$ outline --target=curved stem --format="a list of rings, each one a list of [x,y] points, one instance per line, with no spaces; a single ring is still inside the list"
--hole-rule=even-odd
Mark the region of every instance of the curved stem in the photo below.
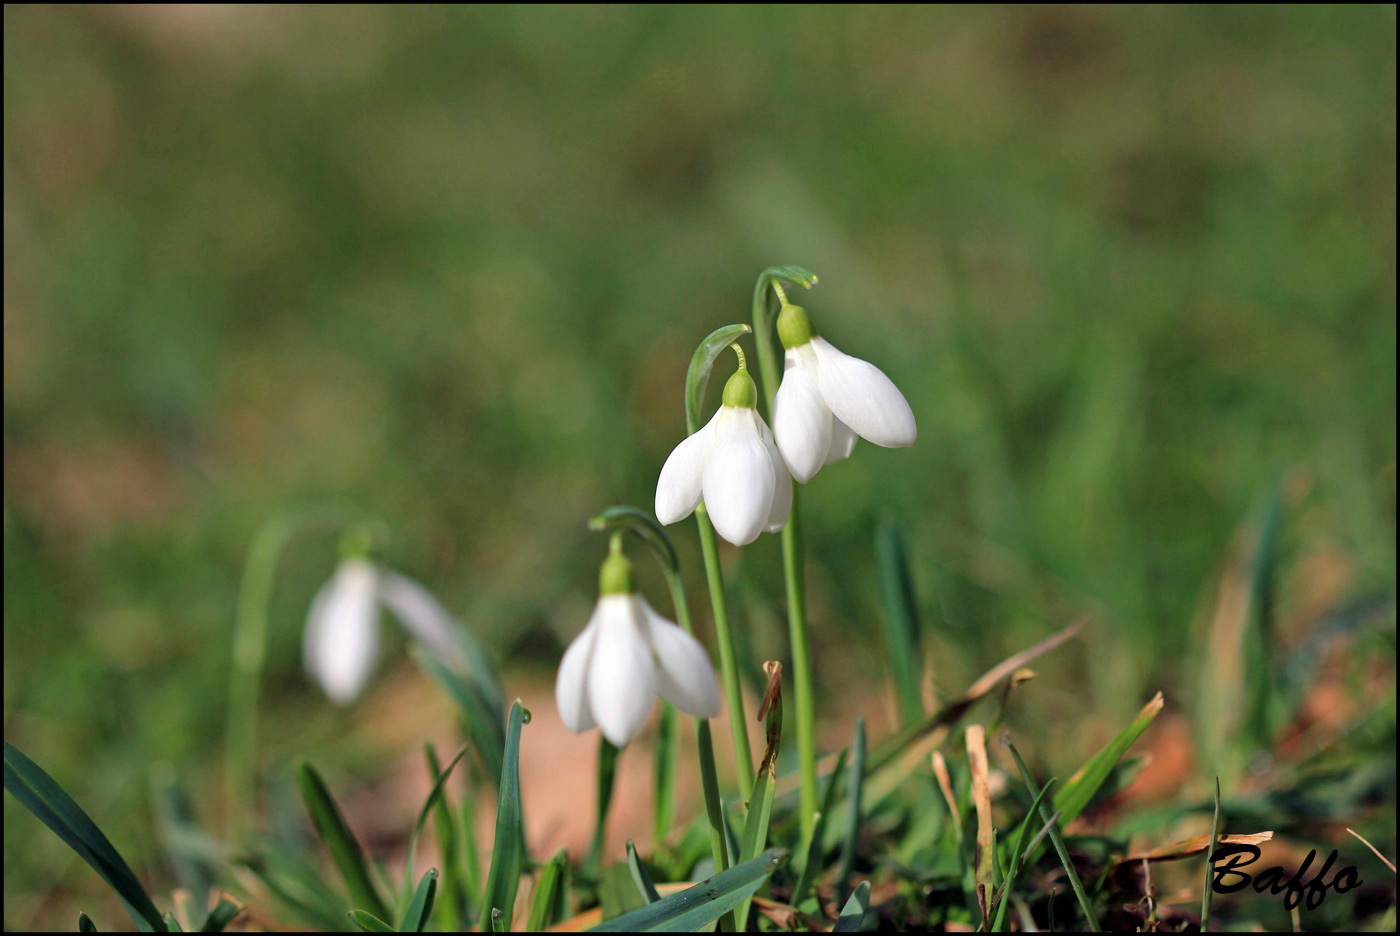
[[[299,532],[317,525],[338,525],[345,520],[339,511],[318,511],[296,516],[275,518],[264,525],[255,538],[245,561],[240,587],[235,623],[226,744],[226,784],[228,841],[236,843],[241,840],[254,804],[257,773],[257,721],[261,676],[265,662],[269,607],[277,564],[287,545]]]
[[[800,780],[800,817],[803,836],[810,836],[818,804],[813,686],[806,608],[798,486],[794,485],[792,508],[788,522],[781,532],[782,552],[792,658]],[[786,301],[778,279],[784,275],[772,267],[761,274],[755,288],[753,303],[754,337],[770,423],[780,377],[772,340],[773,316],[768,313],[767,291],[770,286]]]
[[[702,786],[710,828],[712,855],[716,872],[727,870],[729,866],[723,814],[720,797],[710,725],[707,719],[695,718],[695,725],[699,765],[701,773]],[[671,595],[678,624],[688,633],[694,634],[683,582],[678,569],[662,567]]]
[[[725,690],[735,756],[735,767],[742,797],[746,802],[751,795],[754,778],[754,770],[748,735],[747,721],[737,666],[733,637],[727,614],[727,606],[718,550],[717,536],[703,504],[696,506],[695,515],[699,529],[707,581],[713,613],[717,642],[720,654],[721,674]]]

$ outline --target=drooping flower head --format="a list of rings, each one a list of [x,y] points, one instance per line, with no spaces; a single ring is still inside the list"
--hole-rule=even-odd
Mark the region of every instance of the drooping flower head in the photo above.
[[[413,639],[439,659],[459,668],[465,665],[459,623],[421,583],[377,565],[363,555],[353,554],[341,561],[331,579],[317,592],[308,614],[303,644],[304,666],[335,704],[346,705],[358,698],[368,684],[378,659],[380,648],[379,622],[381,606],[387,608]]]
[[[613,538],[610,554],[600,569],[600,596],[589,623],[567,649],[559,667],[555,696],[564,725],[572,732],[581,733],[597,726],[611,744],[621,748],[642,729],[658,694],[679,709],[700,718],[714,718],[720,711],[719,689],[710,660],[697,639],[653,610],[645,598],[632,590],[631,562],[621,553],[620,534]]]
[[[792,477],[805,484],[825,465],[849,456],[858,436],[883,447],[895,448],[913,445],[917,435],[916,420],[904,396],[884,373],[866,361],[845,354],[817,335],[806,312],[801,307],[784,303],[777,318],[777,331],[786,351],[784,373],[774,401],[773,426],[777,447]]]
[[[757,389],[747,370],[743,353],[735,344],[740,366],[725,385],[721,406],[707,424],[679,444],[665,462],[658,481],[655,504],[658,521],[668,525],[688,517],[702,501],[718,535],[736,546],[747,545],[762,532],[778,532],[786,523],[792,506],[791,480],[768,427],[756,409]]]

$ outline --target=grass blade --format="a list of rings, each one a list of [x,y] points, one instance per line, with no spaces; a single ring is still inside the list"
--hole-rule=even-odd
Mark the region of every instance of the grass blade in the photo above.
[[[529,932],[540,932],[552,926],[562,918],[566,904],[568,858],[567,851],[561,848],[554,854],[541,871],[535,890],[528,922]]]
[[[631,876],[644,903],[649,904],[657,902],[660,898],[655,886],[645,868],[641,862],[633,842],[629,839],[627,843],[627,863]]]
[[[871,886],[869,881],[862,881],[854,890],[844,906],[836,922],[832,928],[832,932],[859,932],[868,907]]]
[[[489,697],[490,689],[481,687],[456,672],[419,646],[414,646],[409,653],[415,661],[456,702],[467,732],[492,782],[498,782],[501,775],[504,738],[502,731],[502,719]]]
[[[1059,647],[1075,636],[1088,621],[1084,618],[1039,642],[1035,645],[1008,658],[984,674],[960,697],[920,723],[906,727],[872,753],[868,769],[872,773],[882,769],[908,753],[915,755],[912,760],[921,760],[930,749],[938,746],[951,726],[957,723],[970,707],[1031,661]],[[913,769],[912,761],[908,766]]]
[[[443,802],[445,785],[453,770],[466,754],[470,747],[464,745],[441,772],[436,771],[435,763],[430,762],[430,772],[435,773],[434,784],[420,811],[411,834],[406,856],[405,878],[404,886],[406,892],[411,885],[414,872],[414,858],[420,833],[430,813]],[[422,888],[421,881],[418,890]]]
[[[876,536],[876,550],[883,601],[886,644],[901,726],[917,723],[925,717],[919,672],[920,650],[920,624],[904,539],[900,527],[887,521],[878,530]]]
[[[348,827],[320,776],[308,762],[300,761],[296,768],[297,780],[304,802],[319,835],[326,846],[345,884],[353,904],[368,908],[377,918],[387,916],[388,912],[373,883],[361,846]]]
[[[690,932],[706,927],[750,898],[785,860],[787,853],[784,849],[770,849],[757,858],[737,865],[679,893],[671,895],[645,907],[620,915],[594,928],[593,932]]]
[[[78,915],[78,931],[81,933],[93,933],[98,932],[96,925],[86,913],[80,911]]]
[[[782,666],[778,661],[766,661],[764,667],[768,682],[759,713],[759,719],[765,722],[765,751],[756,775],[736,863],[756,859],[766,846],[776,785],[776,762],[781,748],[782,706],[781,680]],[[742,902],[736,912],[735,925],[738,931],[746,930],[750,901]]]
[[[1010,863],[1007,873],[998,891],[996,903],[996,914],[991,928],[991,932],[1001,932],[1011,888],[1019,872],[1025,857],[1030,851],[1022,847],[1028,830],[1038,814],[1040,804],[1056,781],[1052,778],[1048,781],[1035,798],[1019,828],[1011,850]],[[1032,847],[1039,842],[1040,836],[1033,840]]]
[[[470,901],[478,886],[476,879],[463,866],[462,857],[464,846],[471,847],[469,837],[463,842],[459,834],[458,823],[445,787],[443,787],[434,808],[434,821],[442,864],[442,885],[446,917],[443,921],[445,930],[456,931],[467,921]],[[439,763],[435,747],[430,741],[425,746],[425,756],[430,775],[436,784],[444,775]],[[470,818],[470,808],[464,804],[464,813]]]
[[[1211,834],[1205,853],[1205,878],[1203,888],[1201,920],[1201,932],[1208,932],[1213,894],[1212,881],[1214,869],[1214,856],[1220,823],[1220,790],[1219,777],[1215,778],[1215,788],[1214,815]]]
[[[1162,693],[1158,692],[1137,715],[1129,725],[1079,769],[1056,794],[1053,801],[1055,809],[1062,812],[1061,825],[1067,825],[1082,813],[1119,761],[1135,741],[1161,711],[1164,705]]]
[[[128,912],[141,930],[159,932],[165,930],[165,922],[146,891],[124,860],[97,826],[56,781],[9,742],[4,743],[4,788],[85,860],[120,897]]]
[[[361,931],[370,932],[396,932],[393,928],[376,916],[366,911],[356,909],[351,911],[346,915]]]
[[[965,741],[971,773],[971,793],[977,817],[977,848],[975,858],[975,879],[979,904],[983,913],[983,925],[987,924],[989,916],[989,901],[993,899],[995,890],[995,851],[994,838],[995,832],[992,819],[989,786],[989,770],[985,745],[985,734],[982,726],[973,724],[966,729]]]
[[[1094,911],[1071,860],[1058,827],[1063,818],[1051,823],[1052,816],[1047,806],[1042,802],[1038,809],[1047,822],[1047,829],[1072,887],[1085,915],[1086,923],[1093,932],[1101,931]],[[1033,797],[1035,793],[1034,780],[1016,748],[1008,740],[1004,740],[1012,755],[1028,791]]]
[[[172,912],[168,912],[163,916],[164,931],[171,933],[180,933],[184,931]]]
[[[202,932],[223,932],[239,914],[243,908],[233,901],[225,898],[220,900],[215,907],[208,915],[200,930]]]
[[[519,753],[521,729],[529,720],[529,713],[518,698],[511,707],[506,733],[505,750],[499,789],[494,843],[482,906],[483,930],[489,922],[496,931],[508,930],[513,918],[514,906],[524,859],[524,843],[519,776]],[[499,919],[494,915],[499,910]]]
[[[849,751],[843,750],[838,756],[834,769],[827,779],[827,784],[823,795],[821,808],[815,817],[812,832],[806,845],[804,864],[791,898],[791,903],[795,906],[800,906],[820,873],[826,818],[831,812],[837,781],[842,774]]]
[[[848,824],[841,854],[839,880],[842,890],[854,868],[856,846],[861,824],[862,797],[866,760],[866,728],[863,716],[856,716],[851,747],[852,755],[848,775]]]
[[[438,873],[435,869],[429,869],[423,876],[407,909],[399,921],[398,932],[423,932],[431,914],[435,898]]]
[[[1085,924],[1096,933],[1100,932],[1098,916],[1093,915],[1093,906],[1089,900],[1089,895],[1084,893],[1084,884],[1079,883],[1079,875],[1074,869],[1074,863],[1070,858],[1070,849],[1064,847],[1064,837],[1060,833],[1060,824],[1064,817],[1052,824],[1050,810],[1044,803],[1040,803],[1040,814],[1049,826],[1050,838],[1064,868],[1064,872],[1070,881],[1070,887],[1074,888],[1074,895],[1079,898],[1079,905],[1084,911]],[[1016,762],[1016,770],[1021,771],[1021,778],[1031,796],[1035,796],[1036,784],[1015,745],[1005,739],[1003,743],[1011,750],[1011,756]]]

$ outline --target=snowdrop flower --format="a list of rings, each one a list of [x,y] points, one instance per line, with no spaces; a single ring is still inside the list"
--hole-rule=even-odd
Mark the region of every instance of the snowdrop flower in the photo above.
[[[702,501],[719,535],[736,546],[748,545],[762,532],[781,531],[791,513],[792,483],[773,437],[756,408],[757,389],[746,368],[742,351],[735,345],[740,367],[725,385],[722,406],[705,426],[678,445],[667,459],[659,477],[655,502],[656,514],[661,524],[672,524],[690,515]]]
[[[858,436],[883,447],[896,448],[913,445],[917,434],[915,418],[905,398],[885,374],[870,363],[845,354],[817,336],[804,309],[784,303],[777,320],[778,334],[786,350],[784,375],[774,401],[773,428],[778,449],[793,478],[806,484],[824,465],[849,457]]]
[[[341,705],[349,704],[362,693],[373,672],[380,650],[379,619],[381,606],[387,607],[414,639],[442,658],[461,666],[463,654],[457,632],[460,626],[446,609],[420,583],[376,565],[362,556],[344,559],[332,577],[313,598],[304,635],[304,662],[309,675],[320,685],[332,701]]]
[[[556,683],[556,700],[565,727],[577,734],[598,726],[607,740],[619,748],[628,743],[643,726],[658,694],[681,710],[700,718],[712,718],[720,712],[719,688],[709,659],[700,641],[653,610],[644,597],[632,591],[631,564],[622,553],[618,535],[600,571],[600,596],[588,625],[568,647],[561,662]]]

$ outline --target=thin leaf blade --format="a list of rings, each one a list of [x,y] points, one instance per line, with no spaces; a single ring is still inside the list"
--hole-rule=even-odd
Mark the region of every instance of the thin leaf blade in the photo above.
[[[436,869],[429,869],[423,876],[405,912],[399,921],[398,932],[423,932],[431,915],[435,898],[438,873]]]
[[[594,928],[593,932],[688,932],[701,929],[731,911],[754,894],[788,856],[784,849],[771,849],[754,860],[742,863],[679,893],[663,898],[657,902],[614,918]]]
[[[382,919],[388,912],[373,882],[361,846],[349,828],[318,772],[307,761],[300,761],[296,768],[297,781],[306,807],[316,829],[336,865],[353,903],[370,908],[369,912]]]
[[[500,781],[494,843],[482,906],[483,922],[489,921],[496,931],[508,930],[511,924],[521,871],[524,860],[522,814],[519,774],[519,751],[522,726],[529,722],[529,713],[518,698],[512,705],[507,724],[504,754]]]

